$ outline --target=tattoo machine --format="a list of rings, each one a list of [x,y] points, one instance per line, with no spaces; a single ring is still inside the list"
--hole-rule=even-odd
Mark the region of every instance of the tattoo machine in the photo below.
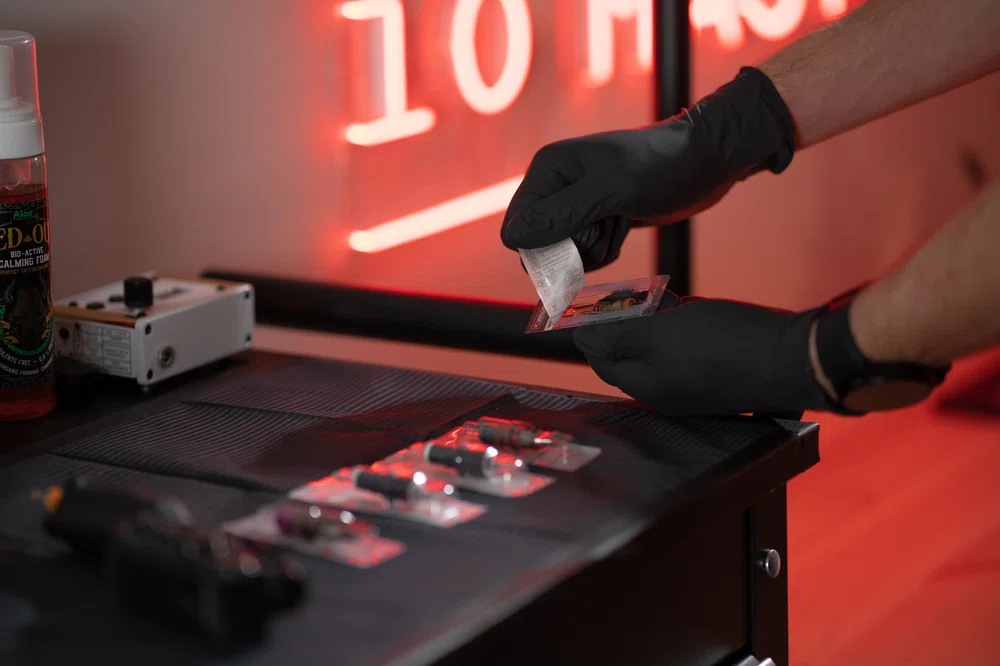
[[[302,598],[306,574],[299,564],[250,542],[218,531],[207,532],[194,527],[150,516],[120,525],[108,549],[105,571],[116,591],[126,604],[150,611],[166,613],[185,624],[193,626],[222,645],[238,645],[257,641],[263,636],[267,622],[274,613],[297,606]]]
[[[299,564],[243,540],[232,539],[220,532],[206,532],[195,527],[186,506],[175,498],[158,496],[144,489],[108,484],[80,476],[48,489],[43,496],[45,530],[70,544],[77,553],[100,560],[108,580],[124,602],[165,612],[225,644],[258,638],[270,613],[296,605],[301,598],[306,575]]]
[[[43,526],[48,533],[70,544],[78,554],[94,557],[103,555],[119,524],[146,515],[158,516],[179,524],[191,524],[193,520],[186,506],[176,498],[154,494],[143,488],[134,488],[102,482],[83,476],[76,476],[59,485],[48,488],[42,495],[42,501],[45,512]]]

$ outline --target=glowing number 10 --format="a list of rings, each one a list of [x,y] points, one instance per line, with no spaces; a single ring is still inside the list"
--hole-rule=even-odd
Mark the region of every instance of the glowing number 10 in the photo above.
[[[459,91],[470,108],[482,114],[497,114],[508,108],[519,95],[527,79],[532,57],[532,29],[530,16],[525,0],[500,0],[506,21],[508,43],[506,59],[499,79],[492,85],[486,85],[479,68],[475,44],[476,26],[483,0],[457,0],[451,25],[450,48],[453,71]],[[364,20],[378,18],[382,19],[384,109],[383,116],[371,122],[352,124],[347,128],[346,137],[349,142],[360,145],[376,145],[428,132],[436,123],[436,114],[429,108],[409,109],[407,97],[404,10],[401,0],[355,0],[341,5],[341,15],[351,20]]]
[[[506,55],[500,76],[491,86],[482,77],[475,46],[477,22],[484,0],[456,0],[450,27],[449,48],[453,75],[462,98],[473,111],[486,115],[498,114],[510,107],[522,92],[530,70],[533,51],[533,33],[531,17],[526,0],[498,0],[504,16],[507,39]],[[377,145],[424,133],[432,129],[436,122],[436,114],[429,108],[408,108],[404,8],[401,0],[353,0],[340,5],[340,15],[354,21],[380,19],[382,31],[382,81],[384,101],[382,116],[370,122],[351,124],[346,131],[347,141],[357,145]],[[586,81],[590,86],[601,86],[610,82],[614,74],[613,47],[615,19],[636,18],[638,57],[641,69],[648,71],[652,67],[653,53],[652,0],[587,0],[588,54]]]

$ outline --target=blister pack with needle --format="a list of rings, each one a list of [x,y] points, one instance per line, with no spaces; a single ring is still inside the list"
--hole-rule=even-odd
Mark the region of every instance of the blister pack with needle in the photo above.
[[[609,322],[651,315],[657,311],[667,287],[669,276],[663,275],[586,286],[585,272],[580,254],[572,238],[538,249],[519,250],[522,261],[538,293],[540,301],[531,316],[526,332],[534,333]]]

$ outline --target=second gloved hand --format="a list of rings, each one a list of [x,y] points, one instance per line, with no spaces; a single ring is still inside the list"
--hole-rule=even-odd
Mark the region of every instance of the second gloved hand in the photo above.
[[[794,150],[794,132],[788,110],[768,78],[758,70],[746,67],[733,81],[673,118],[644,128],[606,132],[557,142],[542,148],[534,157],[505,214],[500,240],[511,250],[541,248],[572,237],[580,251],[586,271],[597,269],[615,260],[634,220],[655,219],[662,222],[676,221],[705,208],[719,199],[734,183],[764,168],[780,173],[790,163]]]
[[[669,416],[732,415],[743,413],[786,413],[825,408],[828,400],[815,379],[809,357],[809,331],[815,312],[793,313],[735,301],[704,299],[679,299],[668,292],[669,306],[654,315],[575,329],[575,342],[599,377],[633,398]]]

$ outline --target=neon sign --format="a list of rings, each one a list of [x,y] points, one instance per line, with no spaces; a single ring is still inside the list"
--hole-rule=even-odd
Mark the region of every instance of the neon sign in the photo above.
[[[479,67],[476,46],[476,29],[483,0],[459,0],[455,6],[450,37],[450,53],[455,79],[462,97],[472,110],[485,115],[497,114],[508,108],[520,94],[527,79],[531,64],[533,32],[529,10],[524,0],[500,0],[506,24],[507,45],[505,62],[498,80],[492,85],[486,85]]]
[[[481,117],[499,117],[516,105],[530,77],[537,51],[535,28],[527,0],[449,0],[450,16],[437,23],[445,34],[436,36],[438,43],[447,44],[448,72],[466,110]],[[403,0],[352,0],[336,5],[335,14],[353,24],[370,23],[377,31],[377,66],[373,76],[372,105],[379,114],[374,118],[346,125],[338,134],[339,139],[362,150],[432,133],[438,122],[438,113],[431,105],[411,106],[408,81],[415,63],[408,60],[405,6]],[[640,73],[651,72],[654,57],[653,0],[575,0],[583,12],[582,31],[583,56],[571,85],[593,89],[610,85],[623,65],[616,61],[616,34],[630,22],[635,31],[633,60]],[[847,0],[690,0],[690,18],[693,31],[713,29],[724,48],[737,49],[744,43],[746,29],[766,40],[778,41],[789,37],[802,25],[810,2],[817,3],[825,21],[833,20],[847,11]],[[350,234],[347,243],[356,252],[375,253],[418,240],[504,211],[524,175],[519,174],[426,208]],[[505,42],[498,75],[491,84],[485,79],[477,49],[477,29],[483,27],[481,14],[486,2],[499,6]]]
[[[637,58],[642,71],[651,71],[653,63],[653,3],[647,0],[588,0],[587,15],[587,68],[585,83],[590,86],[597,87],[608,84],[613,78],[615,73],[614,52],[614,19],[624,20],[635,18]]]
[[[742,47],[746,39],[745,28],[749,28],[756,36],[769,41],[781,41],[789,37],[800,28],[806,16],[809,0],[690,0],[689,18],[692,29],[699,32],[713,27],[721,45],[730,50],[736,50]],[[832,21],[846,13],[848,8],[848,0],[817,0],[824,21]]]
[[[382,26],[382,88],[384,108],[383,116],[372,121],[350,125],[346,128],[345,137],[350,143],[361,145],[374,145],[402,139],[429,131],[435,126],[436,114],[429,108],[409,109],[408,105],[406,53],[403,4],[400,0],[358,0],[345,3],[339,9],[344,18],[360,21],[380,18]]]

